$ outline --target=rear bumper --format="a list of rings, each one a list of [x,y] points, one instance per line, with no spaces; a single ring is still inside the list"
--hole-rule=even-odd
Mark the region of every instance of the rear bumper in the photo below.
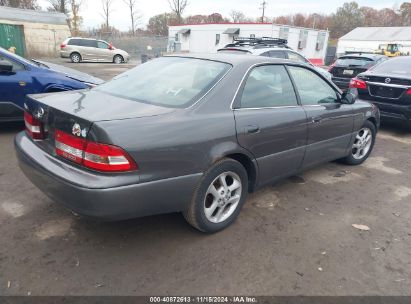
[[[373,102],[379,109],[380,110],[380,114],[382,119],[392,119],[406,121],[411,121],[411,105],[400,105],[389,103],[377,102]]]
[[[41,150],[37,145],[22,132],[15,137],[15,148],[20,167],[24,173],[31,181],[35,185],[48,196],[54,200],[61,203],[70,210],[82,215],[105,220],[119,220],[157,214],[183,211],[191,199],[195,188],[201,176],[201,173],[144,183],[110,186],[110,180],[114,181],[112,175],[102,176],[98,174],[88,173],[88,180],[87,187],[79,186],[79,181],[84,180],[85,176],[78,170],[73,170],[73,166],[54,157]],[[69,178],[66,173],[70,172]]]
[[[60,51],[60,57],[63,58],[69,58],[70,56],[69,52],[67,51]]]
[[[10,102],[0,102],[0,122],[18,121],[22,121],[24,112],[22,108],[21,108],[15,104]]]

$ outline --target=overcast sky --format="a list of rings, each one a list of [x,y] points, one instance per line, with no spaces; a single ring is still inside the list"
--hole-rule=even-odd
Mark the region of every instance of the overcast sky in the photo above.
[[[185,10],[184,15],[209,14],[216,12],[221,13],[224,17],[229,17],[229,12],[233,9],[243,11],[247,16],[254,17],[261,16],[260,4],[263,0],[188,0],[189,4]],[[305,14],[312,13],[328,13],[333,12],[346,1],[332,0],[318,0],[314,1],[302,0],[267,0],[266,16],[272,17],[300,12]],[[101,13],[102,9],[101,0],[83,0],[83,5],[81,13],[84,19],[82,28],[97,27],[104,22]],[[139,0],[138,5],[141,13],[143,17],[141,27],[143,27],[151,16],[169,11],[168,0]],[[130,21],[128,15],[128,10],[123,0],[113,0],[113,9],[110,24],[121,30],[128,30]],[[403,1],[377,0],[359,0],[358,3],[362,6],[369,6],[379,9],[385,7],[391,7],[397,6]],[[38,0],[40,5],[44,8],[48,7],[47,0]]]

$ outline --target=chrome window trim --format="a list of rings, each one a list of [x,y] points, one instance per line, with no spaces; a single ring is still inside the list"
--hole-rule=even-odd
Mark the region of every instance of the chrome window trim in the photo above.
[[[295,106],[282,106],[266,107],[249,108],[239,108],[233,109],[234,111],[243,110],[256,110],[269,109],[273,109],[290,108],[301,108],[300,104]]]

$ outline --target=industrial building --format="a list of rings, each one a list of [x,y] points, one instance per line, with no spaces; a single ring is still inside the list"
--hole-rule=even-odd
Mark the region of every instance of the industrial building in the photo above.
[[[168,51],[173,52],[214,52],[228,44],[233,42],[233,37],[270,37],[286,39],[290,47],[302,54],[315,64],[323,65],[329,38],[329,32],[324,30],[320,30],[268,23],[218,23],[214,24],[188,24],[173,26],[169,26],[169,34]]]
[[[407,54],[411,53],[411,27],[358,27],[340,38],[338,41],[337,52],[337,57],[348,52],[363,52],[372,53],[382,49],[389,44],[398,44],[402,53]]]
[[[66,15],[61,13],[21,9],[0,6],[0,46],[6,49],[13,48],[17,54],[30,57],[57,56],[60,43],[70,36],[70,32]]]

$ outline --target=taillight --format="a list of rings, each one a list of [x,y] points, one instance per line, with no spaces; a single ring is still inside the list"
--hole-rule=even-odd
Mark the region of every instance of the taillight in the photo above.
[[[360,79],[356,78],[352,78],[350,81],[349,88],[364,89],[368,88],[367,87],[367,86],[366,82]]]
[[[66,44],[65,43],[61,43],[60,48],[62,49],[66,47]]]
[[[406,93],[407,95],[411,95],[411,88],[409,89],[408,89]]]
[[[56,130],[55,135],[55,146],[56,154],[67,159],[84,166],[98,171],[111,172],[118,172],[136,170],[137,166],[133,159],[122,149],[116,146],[89,141],[69,134],[59,130]]]
[[[44,130],[43,126],[41,122],[26,111],[24,113],[24,119],[25,123],[26,131],[31,138],[35,139],[44,139]]]

